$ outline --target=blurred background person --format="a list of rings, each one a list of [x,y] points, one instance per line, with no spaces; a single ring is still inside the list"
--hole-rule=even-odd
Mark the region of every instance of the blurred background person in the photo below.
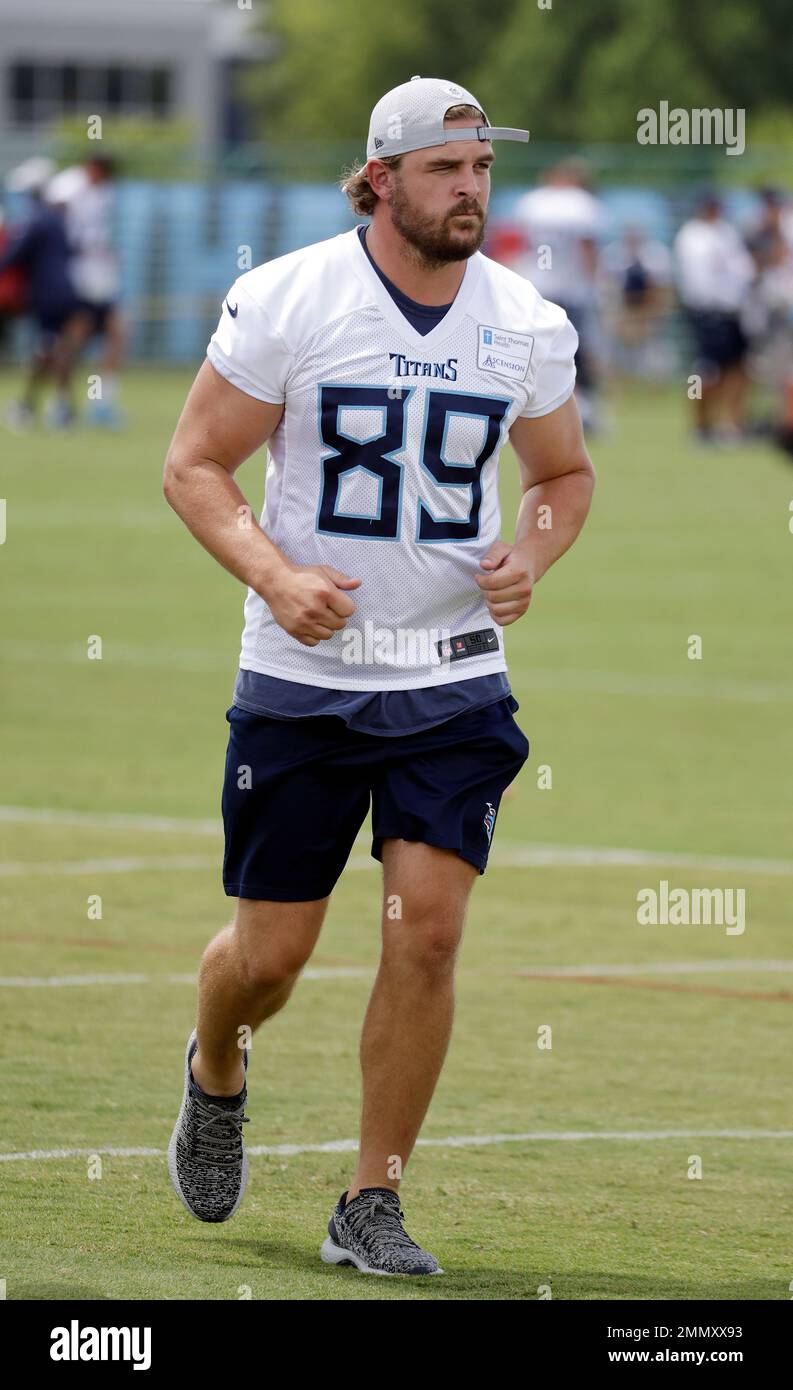
[[[793,452],[793,245],[788,201],[782,190],[772,187],[760,189],[760,210],[746,237],[746,244],[755,264],[756,275],[751,298],[753,327],[752,354],[753,375],[772,392],[774,405],[770,431],[786,451]]]
[[[66,210],[66,228],[72,254],[69,269],[72,284],[82,311],[82,346],[97,338],[100,344],[99,372],[102,396],[89,402],[89,416],[94,424],[115,428],[122,422],[118,404],[118,378],[124,355],[125,339],[123,322],[118,303],[120,288],[120,265],[114,242],[114,193],[115,163],[111,158],[98,156],[73,169],[66,170],[52,182],[54,191],[60,179]]]
[[[570,158],[548,170],[541,186],[523,195],[515,207],[515,221],[526,239],[526,252],[515,267],[531,280],[543,296],[564,308],[578,333],[579,346],[576,358],[577,382],[576,397],[585,427],[593,432],[600,424],[597,397],[600,377],[598,303],[599,241],[608,223],[602,204],[590,190],[590,171],[585,161]]]
[[[642,226],[627,227],[619,240],[609,243],[603,250],[602,265],[610,292],[616,368],[647,379],[657,379],[670,373],[672,366],[670,348],[666,335],[674,300],[671,251],[663,242],[651,239]]]
[[[745,404],[749,380],[745,366],[749,343],[743,317],[755,275],[755,265],[737,228],[724,216],[721,199],[714,190],[702,194],[695,214],[679,229],[673,245],[678,292],[687,317],[695,354],[691,370],[701,378],[700,391],[693,401],[696,440],[704,444],[737,442],[745,432]]]
[[[19,266],[11,264],[0,273],[0,349],[4,349],[13,321],[25,311],[27,296],[27,288],[24,270]],[[0,259],[12,242],[13,236],[3,209],[0,206]]]
[[[82,315],[70,274],[71,253],[62,206],[45,201],[45,193],[55,168],[52,160],[34,156],[11,172],[6,181],[8,191],[26,194],[30,204],[30,214],[18,230],[12,232],[0,259],[0,276],[12,267],[21,270],[25,277],[26,310],[34,324],[34,345],[21,397],[8,408],[7,422],[12,429],[25,429],[34,422],[44,386],[51,381],[56,393],[48,418],[53,427],[60,428],[70,424],[75,416],[71,396],[71,382],[75,360],[83,337]]]

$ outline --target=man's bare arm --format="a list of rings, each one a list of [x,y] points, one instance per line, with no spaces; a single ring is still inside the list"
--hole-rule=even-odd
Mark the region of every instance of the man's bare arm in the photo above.
[[[263,533],[233,476],[239,466],[270,438],[280,422],[284,406],[258,401],[229,383],[206,361],[197,374],[178,423],[165,462],[163,485],[165,497],[193,534],[221,565],[264,598],[281,627],[305,645],[313,646],[342,628],[355,606],[344,591],[360,584],[328,566],[299,566],[293,562]]]
[[[573,397],[555,411],[537,418],[520,417],[513,426],[509,437],[518,459],[523,495],[517,518],[514,544],[497,541],[481,564],[484,574],[477,579],[492,616],[501,626],[515,621],[528,609],[534,585],[553,563],[570,547],[582,528],[590,506],[595,476],[583,437],[579,413]]]

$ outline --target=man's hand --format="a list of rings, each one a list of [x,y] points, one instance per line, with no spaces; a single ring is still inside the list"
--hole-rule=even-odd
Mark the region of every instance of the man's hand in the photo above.
[[[252,520],[252,514],[233,476],[240,464],[275,433],[283,414],[283,406],[254,399],[228,382],[206,361],[201,367],[178,424],[165,464],[164,485],[166,498],[203,545],[236,577],[263,597],[280,627],[304,645],[313,647],[343,628],[356,607],[345,591],[357,588],[362,580],[348,577],[329,565],[300,566],[289,559]]]
[[[481,563],[481,568],[485,573],[475,577],[485,599],[490,615],[498,625],[505,626],[514,622],[526,612],[531,601],[534,582],[526,555],[516,546],[511,546],[500,539],[493,544]]]
[[[347,618],[355,611],[355,604],[345,591],[357,588],[362,580],[349,577],[328,565],[300,566],[287,562],[270,581],[263,595],[280,627],[304,645],[314,647],[322,640],[326,640],[345,627]]]

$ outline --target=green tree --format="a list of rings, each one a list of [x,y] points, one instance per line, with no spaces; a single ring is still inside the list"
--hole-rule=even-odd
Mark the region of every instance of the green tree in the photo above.
[[[554,0],[551,9],[540,9],[535,0],[518,0],[508,22],[483,56],[475,78],[486,99],[491,88],[502,92],[512,120],[529,125],[536,140],[632,141],[635,137],[637,112],[662,100],[687,108],[714,106],[746,108],[748,122],[754,113],[790,104],[793,61],[785,33],[788,0],[667,0],[611,0],[607,6]]]
[[[508,21],[518,0],[490,0],[486,6],[467,0],[375,0],[362,5],[360,0],[271,0],[265,24],[274,52],[246,81],[246,93],[259,112],[263,138],[358,140],[363,150],[370,111],[382,94],[414,75],[443,76],[467,86],[479,63],[483,50]]]
[[[583,0],[388,0],[331,0],[272,0],[265,23],[273,53],[248,81],[248,93],[260,111],[264,138],[363,140],[370,109],[383,92],[416,74],[446,76],[473,89],[495,122],[529,126],[536,141],[634,141],[637,111],[663,100],[683,107],[714,106],[746,108],[749,138],[753,116],[789,111],[793,105],[793,45],[789,42],[790,0]]]

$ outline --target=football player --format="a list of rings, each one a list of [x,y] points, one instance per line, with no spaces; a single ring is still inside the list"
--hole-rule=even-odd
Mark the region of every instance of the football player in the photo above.
[[[588,511],[594,478],[573,396],[576,335],[564,313],[518,275],[482,256],[494,140],[528,138],[527,132],[493,127],[473,94],[444,79],[415,78],[386,94],[372,111],[366,161],[343,182],[353,211],[369,224],[257,267],[234,283],[175,433],[165,468],[165,495],[198,540],[248,588],[240,668],[230,709],[224,798],[224,891],[238,900],[234,920],[206,949],[200,973],[197,1025],[186,1050],[183,1101],[169,1150],[170,1176],[186,1208],[203,1221],[226,1221],[242,1201],[247,1169],[242,1139],[248,1055],[240,1041],[284,1006],[316,942],[329,900],[372,803],[373,854],[383,865],[382,957],[362,1029],[363,1108],[358,1164],[330,1219],[322,1259],[379,1274],[438,1275],[439,1262],[405,1233],[398,1186],[438,1080],[451,1033],[455,961],[472,884],[485,871],[501,796],[529,755],[507,674],[503,631],[527,612],[534,585],[576,538]],[[499,453],[508,439],[518,459],[523,494],[512,543],[501,538],[497,480]],[[266,442],[269,450],[264,511],[257,525],[233,477],[240,464]]]

